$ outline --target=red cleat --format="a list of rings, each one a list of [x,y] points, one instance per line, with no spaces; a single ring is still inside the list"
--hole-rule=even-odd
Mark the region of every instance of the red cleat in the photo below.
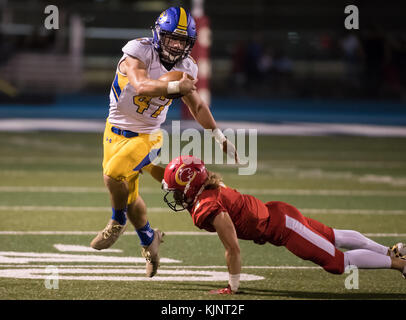
[[[231,289],[229,284],[227,288],[225,288],[212,290],[211,289],[210,294],[234,294],[234,293]]]

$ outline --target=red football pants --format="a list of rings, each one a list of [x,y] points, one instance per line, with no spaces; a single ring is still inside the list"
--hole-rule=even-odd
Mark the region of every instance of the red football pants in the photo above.
[[[344,271],[344,254],[334,246],[335,242],[333,229],[324,225],[320,222],[302,215],[298,209],[286,203],[278,201],[273,201],[266,204],[270,213],[272,239],[278,239],[276,245],[284,245],[290,251],[297,256],[305,260],[309,260],[319,265],[329,272],[336,274],[342,274]]]

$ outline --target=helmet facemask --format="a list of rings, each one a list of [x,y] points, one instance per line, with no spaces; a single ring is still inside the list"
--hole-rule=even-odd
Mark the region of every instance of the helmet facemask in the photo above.
[[[158,40],[158,50],[161,60],[167,63],[173,64],[187,57],[190,53],[192,49],[195,42],[195,38],[190,37],[186,35],[182,35],[172,32],[161,30],[159,25],[156,25],[155,30]]]
[[[164,200],[167,205],[175,212],[182,211],[191,207],[199,194],[203,191],[204,185],[202,185],[198,191],[194,189],[190,191],[190,181],[183,190],[179,189],[173,189],[169,188],[167,183],[162,179],[162,189],[167,192],[164,196]]]
[[[164,197],[164,200],[171,209],[176,212],[185,210],[186,209],[191,205],[190,203],[186,201],[185,196],[183,192],[179,190],[168,190]]]

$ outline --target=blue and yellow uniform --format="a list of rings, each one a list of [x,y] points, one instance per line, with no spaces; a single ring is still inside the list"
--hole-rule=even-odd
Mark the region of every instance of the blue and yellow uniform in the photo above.
[[[127,180],[129,185],[129,193],[128,204],[135,201],[138,195],[138,184],[139,170],[150,164],[158,155],[163,142],[162,133],[160,129],[161,124],[165,121],[167,112],[172,100],[164,97],[150,97],[138,95],[135,89],[130,83],[126,75],[120,72],[118,67],[121,62],[128,57],[133,57],[142,61],[146,65],[150,79],[156,79],[168,72],[162,64],[158,53],[155,49],[151,38],[140,38],[128,42],[123,48],[123,55],[118,64],[115,77],[110,92],[110,109],[105,129],[103,142],[104,146],[103,171],[105,175],[117,180]],[[191,57],[186,57],[175,64],[171,71],[181,71],[190,74],[193,78],[197,78],[197,65]]]

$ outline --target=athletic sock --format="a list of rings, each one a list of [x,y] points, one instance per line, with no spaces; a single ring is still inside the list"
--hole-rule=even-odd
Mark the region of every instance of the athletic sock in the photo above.
[[[361,249],[353,250],[344,252],[344,267],[351,265],[353,265],[361,269],[390,269],[392,262],[390,256],[380,254],[369,250]]]
[[[351,249],[349,250],[356,249],[364,249],[372,251],[383,255],[387,255],[388,247],[382,245],[366,237],[360,233],[356,231],[350,230],[341,230],[333,229],[335,237],[335,246],[338,248]]]
[[[146,225],[143,227],[139,229],[136,229],[136,231],[141,241],[141,245],[144,246],[149,246],[152,242],[154,238],[154,231],[150,226],[149,221],[147,221]]]
[[[119,224],[124,225],[126,224],[127,218],[126,214],[127,208],[123,209],[116,209],[112,208],[112,215],[111,219],[112,219],[118,222]]]

